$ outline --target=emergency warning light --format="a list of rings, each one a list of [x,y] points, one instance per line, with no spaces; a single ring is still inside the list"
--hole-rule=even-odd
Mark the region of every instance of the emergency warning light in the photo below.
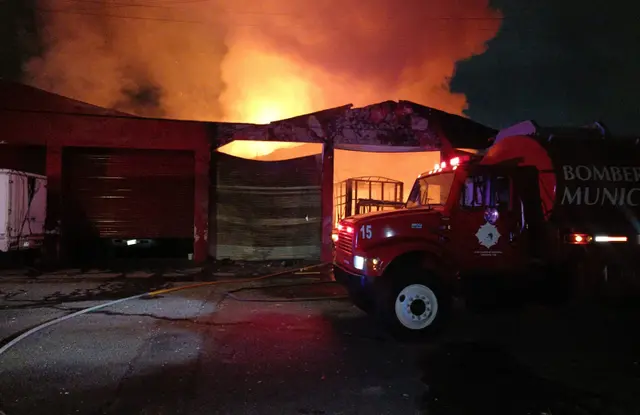
[[[430,175],[436,173],[442,172],[444,168],[451,167],[454,171],[465,161],[469,160],[469,156],[458,156],[449,160],[448,162],[444,161],[440,163],[435,164],[433,169],[426,174]],[[422,175],[418,175],[418,178],[421,178]]]
[[[623,236],[599,235],[592,236],[587,234],[577,233],[570,233],[566,239],[567,243],[575,245],[584,245],[592,243],[606,243],[627,242],[629,237]]]
[[[587,244],[591,242],[591,237],[589,236],[590,235],[573,233],[574,234],[569,234],[567,237],[567,243],[577,245],[583,245]]]
[[[337,227],[338,231],[342,231],[343,229],[347,232],[346,233],[352,234],[354,231],[353,227],[349,226],[345,226],[341,224],[338,224]]]
[[[601,242],[599,243],[616,242],[627,242],[628,238],[625,236],[615,236],[601,235],[597,235],[593,238],[596,243]]]

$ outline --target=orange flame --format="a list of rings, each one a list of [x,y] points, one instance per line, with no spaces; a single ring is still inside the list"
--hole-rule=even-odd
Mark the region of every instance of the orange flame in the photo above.
[[[291,149],[296,149],[299,151],[290,152],[287,154],[288,158],[300,157],[304,155],[314,154],[319,151],[314,151],[317,147],[312,144],[302,144],[281,142],[242,141],[238,140],[227,144],[224,146],[219,148],[218,151],[238,157],[250,159],[257,159],[266,156],[271,155],[278,150]],[[310,151],[305,149],[310,146],[314,149]]]

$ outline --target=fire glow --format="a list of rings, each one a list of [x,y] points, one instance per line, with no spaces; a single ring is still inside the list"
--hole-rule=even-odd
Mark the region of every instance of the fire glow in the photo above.
[[[264,123],[350,103],[359,106],[390,100],[405,99],[460,115],[466,107],[465,95],[450,92],[448,81],[453,75],[456,62],[484,52],[487,41],[494,37],[500,26],[500,13],[490,8],[488,0],[467,0],[459,2],[436,0],[428,2],[409,0],[400,6],[384,0],[364,2],[278,0],[266,3],[261,0],[236,1],[216,0],[197,2],[118,3],[102,0],[91,2],[61,2],[54,0],[38,0],[42,23],[39,31],[45,52],[27,63],[25,81],[34,86],[93,104],[145,116],[195,120]],[[235,146],[235,154],[252,158],[282,147],[280,143],[271,143],[255,152],[246,141]]]

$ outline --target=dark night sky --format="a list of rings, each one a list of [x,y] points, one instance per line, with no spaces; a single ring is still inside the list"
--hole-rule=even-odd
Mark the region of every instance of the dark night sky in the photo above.
[[[637,79],[640,72],[640,3],[626,0],[492,0],[492,5],[502,11],[505,17],[500,33],[491,41],[487,53],[460,63],[452,85],[452,90],[466,93],[469,103],[468,115],[477,121],[499,128],[527,119],[533,119],[544,125],[583,124],[598,120],[602,121],[614,132],[620,134],[640,134],[640,84]]]
[[[501,30],[490,43],[486,53],[459,64],[451,86],[453,90],[467,94],[470,107],[466,114],[477,121],[499,128],[526,119],[533,119],[545,125],[580,124],[601,120],[615,133],[628,134],[640,134],[640,84],[637,79],[640,69],[640,2],[626,0],[492,0],[492,5],[502,11],[505,17]],[[34,0],[0,0],[0,77],[19,80],[22,61],[37,53],[39,48],[32,11]]]

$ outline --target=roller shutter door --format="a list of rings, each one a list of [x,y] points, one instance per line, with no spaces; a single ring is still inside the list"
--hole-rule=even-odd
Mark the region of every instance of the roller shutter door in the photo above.
[[[209,251],[211,256],[218,259],[247,260],[318,259],[320,255],[321,237],[321,159],[318,155],[273,162],[249,160],[214,152],[212,156],[212,164],[210,216]]]
[[[70,148],[63,151],[63,193],[62,204],[64,232],[75,239],[102,238],[193,238],[194,192],[194,157],[192,152],[106,149],[90,149]]]

